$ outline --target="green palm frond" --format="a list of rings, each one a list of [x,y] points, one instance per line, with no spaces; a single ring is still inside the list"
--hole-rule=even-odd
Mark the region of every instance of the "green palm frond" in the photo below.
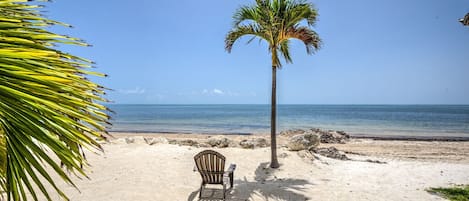
[[[59,195],[66,199],[66,195],[58,188],[46,169],[50,168],[66,182],[74,186],[70,178],[60,166],[60,162],[75,174],[86,176],[82,168],[86,161],[81,148],[96,150],[102,150],[101,146],[95,141],[95,137],[101,138],[110,117],[104,112],[108,109],[99,103],[107,101],[102,96],[104,92],[104,88],[90,81],[86,76],[106,76],[102,74],[87,70],[93,66],[91,61],[54,49],[55,44],[67,44],[83,46],[88,46],[84,41],[72,37],[60,35],[47,31],[47,27],[54,25],[71,26],[66,24],[44,18],[38,10],[41,6],[29,3],[25,0],[0,0],[0,180],[1,190],[5,192],[8,200],[27,200],[28,191],[34,200],[38,200],[36,193],[38,189],[48,200],[52,200],[43,182],[43,178],[52,186]]]
[[[269,35],[266,35],[266,33],[261,31],[259,26],[257,26],[254,24],[250,24],[248,25],[240,25],[235,28],[228,33],[225,40],[225,49],[229,52],[231,52],[233,46],[236,40],[243,36],[248,35],[252,35],[259,38],[266,40],[268,40]]]

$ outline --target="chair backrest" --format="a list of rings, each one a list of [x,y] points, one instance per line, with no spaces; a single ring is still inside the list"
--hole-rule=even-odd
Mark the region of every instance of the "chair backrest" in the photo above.
[[[196,155],[194,158],[197,168],[202,178],[204,184],[223,184],[223,178],[225,162],[225,157],[221,154],[215,151],[211,150],[204,150]]]

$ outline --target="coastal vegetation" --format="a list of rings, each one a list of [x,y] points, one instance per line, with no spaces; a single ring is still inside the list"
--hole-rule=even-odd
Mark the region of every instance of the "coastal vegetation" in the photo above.
[[[106,113],[107,108],[99,103],[107,101],[102,97],[105,89],[101,86],[89,80],[88,76],[105,76],[104,74],[90,71],[93,63],[86,59],[58,50],[57,45],[68,45],[89,46],[85,42],[79,39],[50,32],[49,28],[54,25],[70,27],[70,25],[45,18],[40,11],[41,6],[34,2],[28,2],[24,0],[1,0],[0,5],[0,187],[2,199],[11,200],[26,200],[30,198],[39,201],[39,192],[48,200],[52,200],[47,189],[54,189],[63,199],[67,197],[52,178],[50,173],[55,173],[68,184],[75,186],[67,172],[79,175],[86,176],[82,166],[87,164],[82,148],[92,150],[101,150],[101,146],[95,140],[101,138],[109,117]]]
[[[275,168],[279,167],[276,150],[276,70],[282,66],[280,59],[282,55],[286,63],[293,63],[289,49],[290,45],[290,39],[297,39],[303,42],[306,47],[307,54],[311,54],[320,48],[321,41],[317,33],[311,29],[317,20],[318,12],[312,4],[305,1],[285,0],[256,0],[256,4],[249,6],[241,6],[235,13],[233,17],[233,29],[229,31],[225,39],[225,47],[226,51],[231,52],[234,44],[238,39],[244,36],[252,36],[249,42],[256,39],[267,42],[271,56],[272,71],[271,112],[271,160],[270,167]],[[301,24],[306,20],[306,25]]]
[[[469,185],[464,185],[466,186],[460,186],[444,188],[431,188],[427,190],[429,192],[438,194],[452,201],[469,201]]]

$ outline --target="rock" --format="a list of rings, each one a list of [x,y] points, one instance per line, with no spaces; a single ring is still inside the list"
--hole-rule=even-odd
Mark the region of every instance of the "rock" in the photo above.
[[[148,138],[144,138],[145,143],[149,145],[160,144],[167,144],[168,142],[168,140],[167,139],[162,137],[157,138],[153,138],[149,137]]]
[[[172,139],[167,142],[170,144],[176,144],[182,146],[198,146],[199,144],[198,142],[190,139],[178,140]]]
[[[295,130],[290,130],[282,131],[281,130],[280,135],[284,136],[289,137],[300,134],[304,134],[306,131],[301,129],[297,129]]]
[[[154,138],[144,138],[144,140],[148,145],[152,145],[157,143]]]
[[[228,147],[232,141],[227,138],[221,135],[217,135],[219,136],[214,136],[208,139],[206,143],[210,145],[212,147],[216,147],[221,148]]]
[[[312,133],[308,132],[308,133],[296,135],[290,138],[287,145],[290,151],[308,150],[310,149],[318,146],[320,142],[319,135]]]
[[[333,130],[327,131],[323,131],[319,130],[318,132],[320,135],[321,143],[339,143],[344,144],[350,137],[349,135],[342,131],[331,131]]]
[[[320,148],[316,148],[312,149],[313,152],[329,158],[332,158],[342,160],[350,160],[345,154],[337,149],[338,148],[333,147],[329,147],[325,148],[326,147],[322,147]]]
[[[190,139],[186,139],[184,140],[178,141],[178,144],[182,146],[195,146],[199,144],[198,142]]]
[[[289,130],[283,131],[279,134],[284,136],[289,137],[300,134],[309,133],[314,133],[319,135],[321,143],[339,143],[343,144],[344,143],[350,139],[350,135],[349,135],[343,131],[339,131],[329,130],[327,131],[316,128],[311,128],[313,129],[301,130],[303,129]]]
[[[124,140],[126,144],[141,144],[145,143],[144,140],[145,139],[141,136],[134,136],[132,137],[125,137]],[[119,143],[122,140],[118,140]]]
[[[240,141],[239,145],[243,148],[247,149],[251,149],[259,147],[265,147],[269,145],[266,139],[264,138],[252,138],[250,139],[245,139],[241,141]]]
[[[129,144],[136,142],[134,141],[136,140],[132,137],[126,137],[125,140],[126,143]]]
[[[168,144],[168,139],[167,139],[163,137],[159,137],[158,139],[157,137],[157,142],[163,144]]]

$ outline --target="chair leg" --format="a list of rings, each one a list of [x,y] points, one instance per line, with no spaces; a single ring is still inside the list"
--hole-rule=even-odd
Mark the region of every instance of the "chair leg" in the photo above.
[[[202,196],[202,192],[204,185],[202,182],[199,192],[199,198],[200,200]]]
[[[233,188],[233,173],[231,173],[229,174],[230,180],[230,188]]]
[[[223,200],[225,201],[226,197],[226,184],[223,184]]]

